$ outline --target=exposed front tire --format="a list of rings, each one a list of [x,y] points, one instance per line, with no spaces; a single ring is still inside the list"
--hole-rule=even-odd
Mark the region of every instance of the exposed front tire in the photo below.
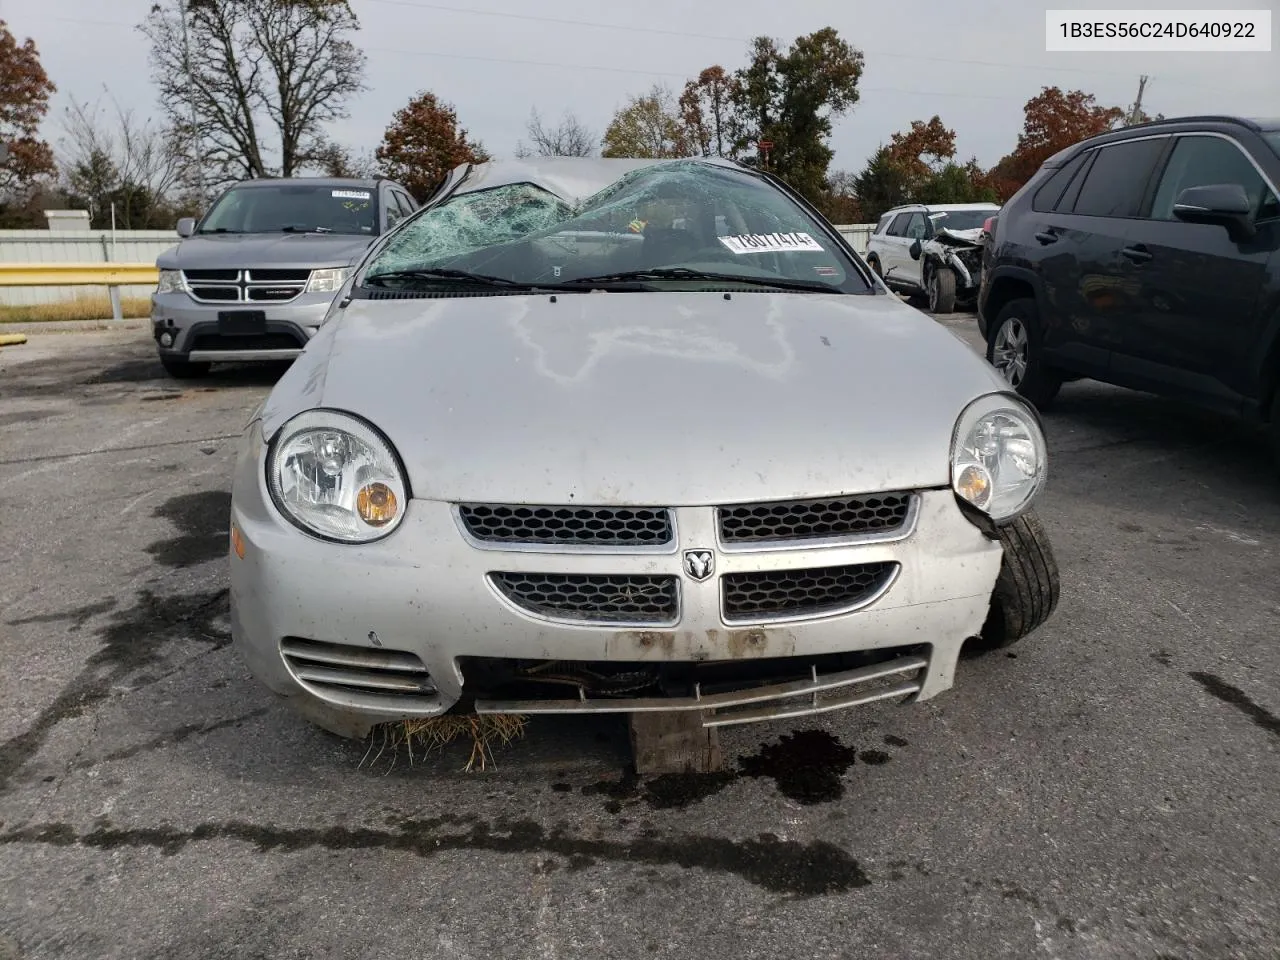
[[[872,254],[867,257],[868,264],[877,277],[883,279],[883,274],[881,265],[879,259],[875,254]]]
[[[987,358],[1018,393],[1038,408],[1046,408],[1057,395],[1063,383],[1063,375],[1045,363],[1042,352],[1042,333],[1037,306],[1033,299],[1023,298],[1011,301],[1003,307],[989,331]]]
[[[948,267],[938,267],[930,272],[927,288],[929,312],[933,314],[948,314],[954,312],[956,297],[956,274]]]
[[[211,364],[207,362],[193,362],[183,357],[160,355],[160,361],[166,372],[172,377],[179,379],[191,379],[205,376],[210,372]]]
[[[1059,569],[1048,537],[1037,515],[1030,511],[1000,527],[1000,538],[1004,551],[1001,568],[995,587],[987,620],[978,639],[973,642],[979,651],[1007,647],[1028,635],[1050,618],[1057,606],[1060,592]]]

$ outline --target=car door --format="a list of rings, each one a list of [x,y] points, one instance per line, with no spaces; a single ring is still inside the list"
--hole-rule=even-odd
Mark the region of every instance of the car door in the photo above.
[[[904,252],[903,241],[905,227],[909,214],[904,212],[895,215],[883,233],[877,237],[876,251],[881,263],[882,274],[887,281],[900,270],[900,259]]]
[[[1114,142],[1094,149],[1051,213],[1036,214],[1034,240],[1039,246],[1039,262],[1046,300],[1043,310],[1045,356],[1058,359],[1065,367],[1094,376],[1107,376],[1112,352],[1122,341],[1126,319],[1137,307],[1137,287],[1125,251],[1131,226],[1142,211],[1147,189],[1169,136],[1165,135]]]
[[[1174,140],[1151,200],[1147,219],[1133,222],[1127,243],[1135,260],[1126,267],[1139,286],[1137,311],[1126,325],[1124,341],[1113,358],[1114,375],[1129,385],[1189,398],[1234,412],[1250,386],[1245,380],[1248,356],[1259,335],[1269,265],[1280,235],[1280,205],[1275,188],[1237,141],[1221,134],[1207,132],[1181,135]],[[1252,238],[1234,236],[1222,225],[1183,222],[1174,216],[1173,207],[1183,189],[1222,184],[1239,184],[1253,204],[1252,219],[1258,234]]]

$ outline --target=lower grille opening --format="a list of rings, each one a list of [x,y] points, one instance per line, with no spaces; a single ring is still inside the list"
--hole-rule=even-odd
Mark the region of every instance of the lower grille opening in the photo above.
[[[497,590],[513,604],[528,613],[548,619],[600,624],[673,624],[678,620],[679,608],[677,579],[672,576],[511,573],[490,573],[490,580]]]
[[[469,698],[518,701],[578,699],[580,693],[590,699],[682,698],[750,690],[761,686],[812,679],[815,669],[819,676],[884,663],[907,657],[929,657],[929,644],[813,656],[712,661],[566,661],[463,656],[456,660],[464,681],[463,694]]]
[[[205,334],[194,337],[191,350],[257,350],[280,349],[302,349],[306,344],[293,335],[285,333],[270,333],[259,335],[237,335]]]
[[[896,575],[898,564],[891,562],[861,564],[794,570],[781,570],[728,574],[722,578],[722,601],[725,621],[731,623],[755,622],[767,620],[822,616],[855,609],[873,599],[883,591]]]
[[[326,699],[364,706],[386,706],[398,708],[419,704],[434,706],[437,689],[421,659],[409,652],[330,643],[286,636],[281,643],[281,654],[297,680]]]

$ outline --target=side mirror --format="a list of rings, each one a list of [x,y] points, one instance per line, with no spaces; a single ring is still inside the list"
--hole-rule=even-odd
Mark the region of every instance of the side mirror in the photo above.
[[[922,245],[920,240],[916,239],[910,247],[908,251],[911,258],[916,261],[920,260],[922,253]]]
[[[178,220],[176,229],[178,236],[185,239],[193,235],[195,231],[196,223],[195,218],[185,217]]]
[[[1233,239],[1252,239],[1257,232],[1252,220],[1252,205],[1243,187],[1235,183],[1206,185],[1188,188],[1179,194],[1173,207],[1173,214],[1177,219],[1190,223],[1214,224],[1224,226]]]

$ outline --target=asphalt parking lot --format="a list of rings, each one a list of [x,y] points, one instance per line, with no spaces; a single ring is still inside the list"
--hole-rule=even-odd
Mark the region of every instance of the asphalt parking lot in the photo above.
[[[367,759],[365,747],[321,734],[273,703],[231,653],[227,620],[227,507],[235,437],[279,371],[249,366],[189,384],[165,379],[145,329],[36,335],[0,354],[0,958],[303,958],[820,957],[1216,960],[1280,957],[1280,483],[1254,430],[1156,398],[1094,384],[1068,384],[1048,422],[1051,480],[1040,509],[1062,565],[1063,601],[1053,621],[1015,649],[964,661],[955,689],[923,705],[889,706],[725,731],[726,774],[634,782],[622,720],[539,720],[485,772],[464,773],[465,747],[430,756]],[[975,343],[972,318],[956,316],[947,325]]]

